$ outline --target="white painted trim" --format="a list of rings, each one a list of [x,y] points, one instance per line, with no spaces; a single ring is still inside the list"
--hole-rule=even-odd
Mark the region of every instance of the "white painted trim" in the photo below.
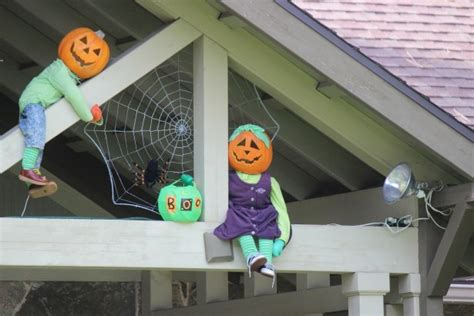
[[[443,302],[447,304],[474,304],[474,284],[451,284],[447,294],[443,299]]]
[[[234,261],[208,264],[205,257],[203,233],[212,231],[219,223],[213,222],[201,222],[190,224],[156,221],[120,220],[50,219],[27,218],[0,218],[0,268],[22,267],[43,268],[100,269],[115,270],[130,269],[147,270],[151,269],[221,271],[246,271],[246,266],[238,245],[234,244]],[[273,259],[278,272],[327,272],[340,273],[358,271],[400,273],[398,274],[418,273],[417,229],[411,227],[402,233],[394,235],[384,228],[374,227],[361,227],[302,225],[293,225],[293,238],[281,257]]]
[[[103,104],[122,90],[195,40],[201,33],[182,20],[178,20],[150,38],[145,42],[120,58],[105,69],[102,73],[82,84],[80,88],[88,104]],[[79,120],[72,108],[65,99],[62,99],[46,110],[47,131],[46,136],[47,142]],[[23,136],[17,126],[0,137],[0,174],[21,159],[23,148]]]

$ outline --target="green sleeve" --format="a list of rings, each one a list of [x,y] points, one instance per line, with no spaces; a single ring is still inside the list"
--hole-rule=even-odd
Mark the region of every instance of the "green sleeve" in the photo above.
[[[51,83],[60,93],[64,95],[65,99],[70,103],[76,113],[82,121],[89,122],[93,119],[90,109],[85,100],[85,99],[73,78],[72,79],[68,72],[68,69],[64,68],[60,68],[52,74],[49,79]]]
[[[278,213],[278,217],[277,222],[279,228],[281,232],[279,239],[283,240],[285,242],[285,246],[288,242],[290,231],[290,222],[286,206],[280,187],[279,183],[272,176],[271,181],[271,192],[270,197],[272,205],[274,206]]]

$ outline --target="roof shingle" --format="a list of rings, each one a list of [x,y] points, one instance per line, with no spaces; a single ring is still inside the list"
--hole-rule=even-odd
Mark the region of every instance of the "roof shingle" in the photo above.
[[[460,122],[474,130],[474,2],[469,0],[292,0],[293,3],[355,47],[362,53],[382,66],[439,107],[453,116]]]

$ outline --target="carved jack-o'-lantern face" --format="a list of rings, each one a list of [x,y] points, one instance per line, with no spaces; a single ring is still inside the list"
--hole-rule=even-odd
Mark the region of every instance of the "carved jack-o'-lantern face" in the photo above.
[[[267,147],[264,142],[257,137],[250,131],[244,131],[231,141],[228,146],[228,157],[230,165],[234,170],[249,174],[259,174],[265,172],[271,164],[273,154],[271,142],[269,147]]]
[[[68,33],[62,40],[58,49],[58,56],[72,72],[82,79],[86,79],[94,76],[101,72],[104,69],[108,62],[110,54],[109,48],[107,44],[103,39],[103,33],[99,31],[97,33],[88,28],[78,28]]]

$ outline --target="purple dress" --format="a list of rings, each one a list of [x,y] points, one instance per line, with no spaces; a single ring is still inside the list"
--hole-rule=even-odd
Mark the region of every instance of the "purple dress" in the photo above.
[[[262,174],[258,183],[254,184],[244,183],[234,171],[229,174],[229,206],[225,221],[214,230],[214,234],[221,239],[228,240],[244,235],[250,235],[261,238],[270,239],[275,239],[281,235],[277,222],[278,213],[272,204],[270,199],[271,187],[271,176],[266,172]]]

